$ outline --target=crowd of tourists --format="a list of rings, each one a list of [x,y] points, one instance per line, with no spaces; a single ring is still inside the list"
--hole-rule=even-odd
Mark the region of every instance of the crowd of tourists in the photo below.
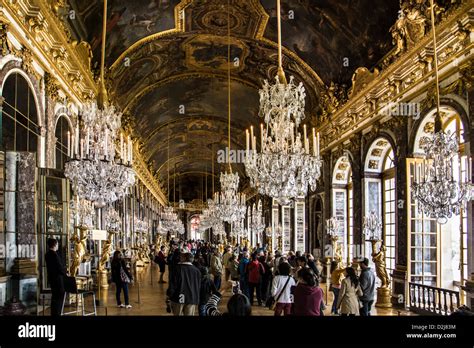
[[[271,252],[259,244],[250,250],[241,245],[222,247],[203,241],[172,241],[166,246],[162,246],[154,252],[154,260],[160,267],[160,283],[168,283],[166,303],[167,311],[173,315],[200,316],[230,315],[237,316],[251,315],[253,306],[267,307],[274,311],[274,316],[323,316],[326,308],[324,292],[320,284],[322,279],[323,267],[320,261],[314,258],[310,253],[292,252],[283,255],[280,251]],[[342,267],[340,263],[334,261],[330,270],[330,288],[334,295],[331,311],[332,315],[369,315],[374,301],[375,283],[375,275],[369,264],[368,259],[360,259],[356,264],[361,271],[357,270],[353,267]],[[227,303],[227,313],[222,313],[218,308],[224,291],[228,291],[232,294]],[[167,267],[168,281],[163,279]]]

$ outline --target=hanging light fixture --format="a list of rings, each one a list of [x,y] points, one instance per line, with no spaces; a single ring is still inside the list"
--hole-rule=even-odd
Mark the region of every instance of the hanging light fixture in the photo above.
[[[230,160],[231,144],[231,67],[231,50],[230,27],[230,3],[228,0],[228,14],[227,18],[228,30],[228,68],[227,72],[228,88],[228,144],[227,159],[229,166],[229,171],[220,173],[221,192],[214,195],[214,200],[221,220],[232,223],[243,219],[246,211],[246,194],[238,192],[239,180],[238,172],[233,173]]]
[[[85,199],[80,199],[76,194],[70,202],[70,209],[71,213],[70,216],[72,225],[79,227],[92,228],[95,224],[94,220],[96,216],[96,211],[95,211],[93,202],[89,201]]]
[[[381,240],[382,236],[382,221],[380,217],[373,211],[372,211],[369,215],[364,217],[363,222],[363,232],[366,238],[366,240],[373,241],[377,241]]]
[[[292,75],[288,84],[282,65],[281,16],[280,0],[277,1],[278,37],[278,71],[275,84],[271,85],[265,79],[263,87],[260,91],[260,107],[259,116],[264,118],[265,126],[261,124],[260,133],[260,153],[257,152],[256,138],[253,127],[246,131],[247,154],[245,164],[247,174],[250,178],[251,185],[257,189],[259,193],[274,198],[282,205],[289,205],[296,197],[303,197],[307,195],[308,185],[314,192],[318,180],[321,174],[321,162],[319,154],[319,136],[313,128],[313,148],[311,152],[305,124],[303,136],[298,130],[305,117],[305,100],[306,94],[302,83],[296,86]]]
[[[161,234],[165,234],[169,232],[176,232],[180,234],[184,234],[184,226],[182,222],[179,218],[177,214],[174,210],[170,203],[170,174],[169,163],[170,159],[169,152],[170,148],[169,133],[169,125],[167,128],[167,179],[168,201],[168,206],[164,207],[161,215],[161,219],[159,225],[159,230]],[[174,182],[174,197],[176,190]],[[174,179],[175,181],[176,172],[174,172]]]
[[[459,215],[462,209],[466,209],[466,203],[473,198],[473,188],[471,170],[472,165],[471,160],[466,157],[460,159],[458,141],[455,133],[443,130],[440,109],[440,95],[438,61],[434,9],[434,2],[430,0],[431,10],[431,17],[434,51],[434,63],[436,82],[436,92],[437,108],[435,118],[435,132],[433,136],[422,138],[422,147],[425,153],[423,163],[417,164],[415,170],[415,179],[412,185],[412,198],[417,201],[419,212],[437,220],[441,224],[446,223],[453,215]],[[462,177],[455,178],[456,173],[462,173],[461,168],[466,168],[465,173]],[[458,172],[453,168],[459,168]]]
[[[254,204],[251,213],[251,231],[257,235],[261,235],[261,233],[265,230],[266,224],[265,226],[265,221],[262,210],[257,208]]]
[[[122,228],[122,219],[118,211],[111,206],[109,206],[106,211],[105,214],[105,226],[107,231],[119,232]]]
[[[101,72],[98,101],[86,105],[81,112],[81,123],[77,123],[74,134],[68,134],[68,155],[70,159],[65,165],[65,176],[71,181],[73,190],[78,197],[95,203],[95,206],[99,208],[113,202],[127,194],[129,189],[135,182],[135,174],[132,168],[133,158],[133,151],[130,136],[126,141],[120,131],[122,114],[116,110],[114,106],[109,103],[105,86],[105,54],[107,11],[107,0],[104,0],[103,29],[102,43]],[[117,152],[117,145],[121,146]]]

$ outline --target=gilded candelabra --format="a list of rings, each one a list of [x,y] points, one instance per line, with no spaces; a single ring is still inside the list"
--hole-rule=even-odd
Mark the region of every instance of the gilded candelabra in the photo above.
[[[381,286],[377,290],[377,298],[376,307],[380,307],[384,308],[391,307],[391,293],[389,276],[386,269],[385,253],[386,249],[382,240],[382,222],[379,216],[373,211],[368,216],[364,217],[363,226],[363,230],[367,240],[371,242],[372,248],[372,260],[375,265],[377,275],[381,281]],[[377,243],[381,242],[381,247],[377,251]]]
[[[117,234],[117,232],[113,231],[108,231],[108,238],[103,242],[102,247],[101,257],[99,263],[100,285],[103,289],[107,289],[109,285],[108,282],[108,273],[106,268],[106,264],[110,259],[110,257],[112,249],[112,239],[115,234]]]
[[[342,250],[343,249],[338,246],[339,234],[340,225],[339,221],[335,217],[331,217],[331,218],[326,220],[326,226],[327,232],[330,237],[331,244],[332,250],[332,259],[337,261],[340,262],[342,261]]]

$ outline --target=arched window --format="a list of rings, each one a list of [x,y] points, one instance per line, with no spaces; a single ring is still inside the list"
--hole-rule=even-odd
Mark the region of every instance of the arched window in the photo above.
[[[386,139],[381,137],[374,140],[368,151],[365,163],[365,195],[366,199],[365,204],[365,216],[374,210],[382,220],[383,227],[382,236],[384,244],[386,248],[386,268],[389,275],[395,268],[396,254],[396,176],[394,152],[390,142]],[[366,241],[365,246],[365,251],[366,257],[370,257],[372,245]]]
[[[417,131],[413,150],[414,158],[410,159],[408,168],[410,180],[408,184],[410,209],[409,234],[410,232],[409,266],[410,282],[451,289],[459,288],[460,284],[468,277],[468,262],[467,258],[468,240],[468,220],[467,213],[463,211],[460,215],[451,217],[446,224],[441,225],[434,219],[428,217],[418,211],[418,205],[416,201],[411,200],[411,185],[414,181],[416,165],[421,163],[424,153],[422,146],[422,137],[432,137],[434,130],[434,118],[435,110],[432,110],[422,121]],[[464,144],[464,129],[460,117],[452,107],[442,106],[441,110],[443,130],[451,132],[457,138],[459,145],[459,155],[463,157],[467,154]],[[463,164],[461,168],[454,166],[454,177],[460,178],[467,172]]]
[[[3,104],[2,119],[2,148],[6,151],[22,151],[37,152],[39,131],[37,108],[33,92],[29,86],[27,80],[19,73],[14,73],[7,77],[2,89],[2,95],[5,99]]]
[[[343,244],[343,259],[346,259],[348,264],[350,264],[354,254],[353,245],[353,200],[352,177],[351,165],[347,156],[343,156],[337,160],[333,173],[332,188],[332,216],[339,220],[340,224],[340,239]]]
[[[63,170],[66,160],[67,162],[68,156],[67,152],[68,136],[69,138],[72,131],[69,124],[68,119],[64,116],[60,116],[57,121],[55,133],[56,140],[56,144],[55,159],[56,169]]]

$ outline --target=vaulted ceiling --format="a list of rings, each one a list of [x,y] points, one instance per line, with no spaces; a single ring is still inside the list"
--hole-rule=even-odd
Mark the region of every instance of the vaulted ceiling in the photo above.
[[[227,27],[228,0],[109,0],[107,32],[106,64],[109,69],[108,76],[109,94],[124,111],[142,145],[145,158],[151,162],[162,185],[166,191],[169,166],[172,189],[175,172],[177,188],[182,187],[176,194],[176,199],[181,198],[187,201],[202,197],[206,179],[209,193],[212,186],[211,170],[217,175],[224,167],[216,161],[217,155],[227,144]],[[370,0],[282,0],[284,61],[285,72],[304,84],[307,92],[305,122],[313,125],[320,112],[320,97],[330,82],[348,84],[355,69],[360,66],[373,67],[392,47],[389,29],[396,19],[399,5],[397,0],[388,0],[377,6]],[[245,129],[252,125],[257,126],[261,121],[258,116],[259,97],[258,92],[264,79],[272,80],[277,72],[276,0],[230,0],[231,57],[238,60],[238,64],[231,64],[232,128],[232,149],[244,149]],[[103,2],[98,0],[69,0],[69,5],[76,11],[77,19],[68,21],[77,38],[89,41],[94,54],[93,65],[97,68],[100,54]],[[244,177],[243,165],[234,165],[236,170]]]

